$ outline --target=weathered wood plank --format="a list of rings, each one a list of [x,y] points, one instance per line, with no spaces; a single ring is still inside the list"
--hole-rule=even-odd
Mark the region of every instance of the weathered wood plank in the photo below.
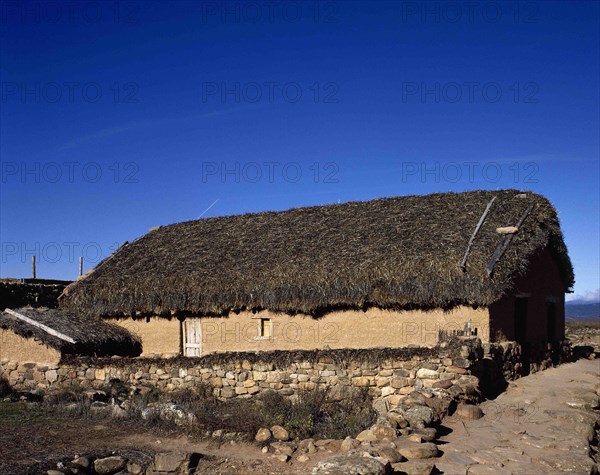
[[[9,309],[5,309],[5,312],[36,327],[41,329],[54,336],[60,339],[68,342],[74,344],[77,342],[74,339],[47,326],[28,317],[13,310]]]
[[[478,233],[490,210],[492,205],[496,198],[495,195],[487,205],[477,224],[475,229],[471,236],[462,260],[460,265],[464,272],[466,269],[466,264],[469,253],[475,238]]]

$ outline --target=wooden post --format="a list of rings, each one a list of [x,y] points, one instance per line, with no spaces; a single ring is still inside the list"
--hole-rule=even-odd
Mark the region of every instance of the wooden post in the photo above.
[[[79,276],[80,278],[83,274],[83,258],[84,257],[80,256],[79,261]]]
[[[32,257],[32,278],[35,279],[36,277],[36,257],[34,254]]]

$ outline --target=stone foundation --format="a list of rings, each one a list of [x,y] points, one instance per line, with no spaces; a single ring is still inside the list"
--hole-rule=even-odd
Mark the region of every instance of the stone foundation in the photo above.
[[[218,398],[250,397],[269,390],[275,390],[286,396],[291,396],[301,391],[319,389],[328,390],[333,394],[343,394],[344,388],[356,387],[367,388],[373,397],[394,401],[412,392],[430,388],[434,394],[450,396],[454,399],[476,400],[479,394],[480,379],[509,380],[523,375],[528,365],[530,373],[541,370],[568,359],[570,346],[562,343],[556,348],[546,344],[529,348],[527,354],[537,362],[527,363],[523,361],[523,348],[513,342],[486,345],[485,351],[478,339],[465,338],[430,349],[377,350],[336,350],[290,353],[286,358],[280,353],[233,354],[220,357],[161,359],[131,358],[65,358],[55,365],[44,366],[33,363],[19,363],[4,360],[0,362],[0,377],[4,377],[15,390],[52,390],[76,386],[83,388],[103,388],[115,379],[134,386],[145,386],[167,391],[191,389],[201,384],[209,384]]]

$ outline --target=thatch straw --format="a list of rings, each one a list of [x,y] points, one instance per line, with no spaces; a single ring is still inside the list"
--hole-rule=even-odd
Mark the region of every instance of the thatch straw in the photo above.
[[[66,354],[101,356],[111,355],[130,356],[138,356],[141,352],[141,346],[140,341],[126,330],[93,317],[85,317],[80,314],[56,309],[24,307],[15,311],[75,340],[75,345],[50,334],[44,330],[5,312],[0,313],[0,328],[10,330],[25,338],[34,338]]]
[[[74,310],[106,316],[141,314],[168,315],[173,310],[199,315],[216,315],[244,309],[268,309],[293,313],[299,312],[318,314],[329,308],[401,307],[446,308],[458,305],[490,305],[511,290],[515,277],[525,272],[531,259],[547,247],[556,258],[566,290],[573,286],[574,276],[555,210],[546,198],[539,195],[510,190],[410,196],[261,213],[197,220],[161,227],[119,249],[116,254],[99,264],[89,276],[66,289],[62,304]],[[499,242],[496,228],[513,225],[530,205],[534,207],[489,277],[486,272],[486,266]],[[460,266],[467,244],[482,213],[493,196],[497,197],[470,250],[465,272]]]

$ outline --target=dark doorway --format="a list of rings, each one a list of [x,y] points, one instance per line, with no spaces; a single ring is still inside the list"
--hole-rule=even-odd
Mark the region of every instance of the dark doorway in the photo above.
[[[546,301],[547,319],[547,340],[550,342],[554,342],[556,339],[556,303],[552,301]]]
[[[527,338],[527,311],[528,303],[527,298],[515,298],[514,318],[515,340],[520,343],[524,343]]]

